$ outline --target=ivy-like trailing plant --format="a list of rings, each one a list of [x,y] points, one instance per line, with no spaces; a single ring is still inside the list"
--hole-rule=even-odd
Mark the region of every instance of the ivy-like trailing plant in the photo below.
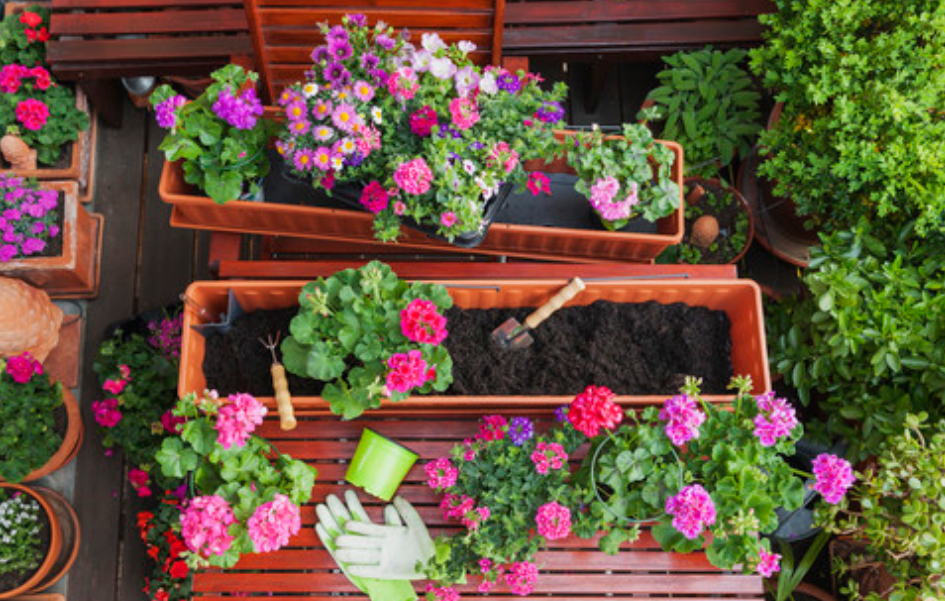
[[[258,193],[260,180],[269,173],[270,165],[264,149],[276,128],[272,121],[262,118],[263,107],[253,87],[258,79],[258,74],[246,71],[240,66],[231,64],[211,73],[213,82],[202,95],[190,102],[167,84],[156,89],[150,98],[159,125],[169,131],[159,147],[168,161],[183,161],[184,181],[202,189],[216,202],[221,204],[245,196],[250,197]]]
[[[758,172],[777,182],[775,193],[794,199],[799,214],[808,216],[811,223],[833,231],[854,225],[861,216],[895,229],[916,218],[918,234],[945,230],[945,197],[940,192],[945,186],[945,81],[942,77],[942,57],[945,52],[945,6],[937,0],[894,2],[811,0],[775,0],[776,11],[758,18],[765,26],[765,44],[751,52],[751,67],[785,104],[779,123],[760,138],[767,157]]]
[[[814,433],[845,437],[850,444],[850,456],[863,459],[888,436],[900,433],[907,413],[925,411],[934,419],[945,417],[941,400],[945,394],[945,264],[942,236],[919,239],[908,226],[897,236],[884,240],[874,232],[874,226],[864,222],[853,230],[822,236],[823,248],[813,250],[810,266],[803,278],[809,292],[804,298],[789,300],[770,313],[772,367],[797,389],[801,401],[807,405],[815,395],[826,416],[826,427],[813,425]]]
[[[291,335],[281,345],[284,366],[293,374],[327,382],[321,395],[330,403],[332,412],[350,420],[369,409],[379,407],[383,397],[397,402],[411,395],[445,390],[452,381],[452,360],[443,342],[447,335],[446,320],[442,313],[454,304],[445,287],[436,284],[408,283],[398,278],[387,264],[373,261],[358,269],[348,269],[305,285],[299,295],[300,313],[290,323]]]
[[[155,468],[154,457],[166,437],[179,432],[183,420],[172,413],[176,396],[182,314],[146,324],[145,332],[119,330],[102,344],[92,365],[100,381],[105,398],[92,403],[94,417],[100,428],[103,446],[108,449],[118,446],[136,469],[132,473],[132,483],[140,496],[149,496],[151,492],[148,479],[152,476],[159,488],[178,484],[164,478]]]
[[[63,405],[63,392],[61,383],[53,383],[43,371],[42,365],[27,353],[5,359],[0,359],[0,434],[0,477],[9,482],[19,482],[33,471],[43,466],[62,445],[62,436],[55,431],[54,411]]]
[[[848,578],[840,592],[852,598],[874,601],[893,599],[904,601],[916,601],[945,598],[945,580],[942,576],[942,566],[945,562],[945,484],[942,478],[945,467],[945,421],[929,423],[927,413],[907,414],[902,430],[881,444],[875,465],[867,468],[846,501],[837,506],[828,506],[819,511],[818,517],[831,532],[853,536],[866,543],[865,549],[839,565],[842,575],[850,576],[880,561],[897,580],[890,590],[863,594],[859,589],[855,578]]]
[[[46,50],[46,43],[50,36],[48,28],[50,13],[48,6],[34,4],[19,12],[13,12],[5,17],[0,25],[0,64],[4,65],[17,64],[28,67],[45,66]]]
[[[730,166],[735,157],[743,158],[748,155],[761,129],[759,103],[760,97],[751,78],[741,65],[747,54],[743,49],[733,49],[723,52],[708,47],[699,51],[678,53],[663,57],[666,67],[657,75],[660,85],[649,93],[647,98],[655,103],[658,113],[648,120],[662,123],[662,137],[681,143],[686,153],[686,174],[712,178],[723,168]]]
[[[192,393],[179,400],[173,414],[186,421],[179,435],[166,438],[156,457],[165,478],[188,479],[193,492],[180,513],[181,535],[189,550],[183,554],[191,568],[207,566],[232,567],[243,553],[274,551],[282,547],[301,529],[299,506],[309,500],[317,473],[315,468],[281,453],[265,440],[252,433],[262,421],[267,409],[258,401],[248,394],[237,394],[221,400],[212,391],[202,398]]]
[[[656,142],[647,126],[636,124],[623,124],[621,136],[604,135],[596,126],[589,132],[581,132],[563,141],[568,163],[577,175],[576,190],[588,197],[589,202],[608,230],[619,230],[637,215],[651,222],[671,214],[678,208],[681,201],[679,185],[671,178],[675,155],[668,147]]]
[[[483,576],[478,591],[487,593],[502,580],[515,595],[526,595],[531,592],[539,575],[534,555],[550,541],[568,537],[571,527],[571,507],[576,505],[569,482],[570,472],[568,458],[584,440],[574,429],[553,428],[547,433],[538,434],[532,421],[524,417],[506,418],[500,415],[489,415],[484,417],[474,438],[452,448],[451,457],[440,458],[425,465],[428,485],[443,496],[440,506],[446,517],[461,522],[464,528],[461,532],[436,538],[434,556],[425,567],[426,575],[440,586],[427,595],[431,601],[453,598],[452,585],[465,582],[467,575]]]

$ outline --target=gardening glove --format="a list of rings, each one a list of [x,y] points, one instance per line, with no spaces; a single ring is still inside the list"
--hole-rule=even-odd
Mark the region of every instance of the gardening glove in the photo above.
[[[337,556],[341,562],[346,563],[352,575],[366,578],[419,580],[426,578],[419,568],[434,556],[434,544],[421,518],[410,503],[398,496],[393,501],[393,505],[385,506],[385,525],[378,525],[365,521],[353,521],[345,524],[346,533],[336,538]]]
[[[350,572],[345,564],[337,555],[337,539],[344,531],[344,526],[349,523],[364,523],[373,525],[353,491],[349,490],[345,494],[347,507],[334,495],[329,495],[326,499],[326,503],[315,506],[318,522],[315,527],[318,535],[323,544],[344,574],[357,588],[369,596],[372,601],[416,601],[417,596],[409,580],[385,580],[358,577]],[[399,518],[394,525],[401,525]]]

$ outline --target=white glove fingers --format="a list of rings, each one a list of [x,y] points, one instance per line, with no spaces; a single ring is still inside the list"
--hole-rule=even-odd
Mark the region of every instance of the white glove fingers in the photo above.
[[[326,503],[331,513],[334,517],[339,526],[344,527],[345,523],[351,520],[351,516],[347,509],[337,496],[333,495],[329,495],[326,499]]]
[[[345,500],[353,518],[358,521],[370,523],[371,521],[354,491],[349,489],[345,493]]]
[[[336,521],[329,508],[322,504],[316,505],[316,514],[318,518],[318,522],[317,526],[321,526],[322,528],[330,538],[334,538],[344,531]]]
[[[369,566],[376,566],[380,564],[381,560],[381,553],[380,549],[364,549],[342,548],[337,551],[336,555],[338,560],[344,563],[349,568],[354,565]]]
[[[412,530],[416,529],[426,533],[426,527],[422,519],[412,505],[407,501],[398,495],[393,501],[394,505],[408,528]]]
[[[390,580],[390,577],[384,569],[376,565],[355,565],[350,566],[348,569],[350,573],[354,576],[362,578],[369,578],[383,580]]]
[[[375,549],[381,549],[385,541],[381,538],[358,535],[348,535],[344,534],[339,536],[334,540],[339,549],[346,548],[367,549],[365,548]]]
[[[404,525],[399,514],[394,506],[387,504],[384,509],[384,516],[386,524],[393,526],[402,526]]]
[[[352,534],[362,535],[370,537],[375,537],[382,538],[390,534],[390,529],[399,528],[395,526],[380,525],[369,522],[351,521],[345,525],[345,531]]]

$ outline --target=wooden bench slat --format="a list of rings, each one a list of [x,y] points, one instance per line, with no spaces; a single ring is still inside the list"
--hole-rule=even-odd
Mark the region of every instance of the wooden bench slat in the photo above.
[[[392,7],[402,7],[414,9],[439,8],[447,7],[467,10],[482,9],[492,11],[494,7],[494,0],[388,0],[349,0],[345,2],[320,1],[312,0],[257,0],[257,4],[261,7],[269,8],[284,7],[305,7],[309,8],[317,6],[335,8],[351,13],[359,13],[372,14],[378,9],[384,9]]]
[[[371,20],[381,20],[395,28],[408,28],[418,42],[420,33],[414,31],[453,29],[487,29],[491,32],[493,24],[493,16],[491,12],[483,10],[462,12],[440,8],[410,9],[380,9],[371,11]],[[314,42],[322,37],[316,28],[318,23],[326,22],[333,23],[340,22],[342,17],[351,11],[343,9],[290,9],[280,8],[278,9],[261,9],[260,14],[264,30],[280,26],[289,26],[293,28],[305,28],[309,30],[309,41]]]
[[[738,21],[710,22],[683,22],[581,25],[563,27],[534,27],[509,29],[505,32],[503,45],[506,52],[521,51],[538,51],[544,49],[559,49],[579,53],[583,50],[594,52],[600,49],[614,50],[619,49],[623,50],[661,45],[678,45],[682,44],[701,45],[711,43],[736,43],[755,42],[761,39],[762,26],[756,19]]]
[[[705,574],[669,573],[659,574],[637,573],[581,573],[576,577],[570,574],[541,573],[535,585],[534,594],[605,594],[617,591],[621,593],[656,594],[684,593],[707,594],[760,594],[762,587],[761,579],[750,575],[728,574]],[[285,572],[276,574],[256,573],[243,573],[231,571],[221,574],[202,574],[195,578],[193,588],[194,592],[305,593],[352,592],[358,591],[342,573],[318,572],[299,573]],[[475,594],[478,583],[478,578],[475,584],[457,585],[458,592]]]
[[[51,19],[51,32],[56,35],[108,35],[205,32],[218,32],[227,31],[246,32],[249,28],[243,9],[226,9],[209,10],[185,10],[121,13],[76,13],[54,14]]]
[[[63,40],[49,43],[47,51],[47,60],[53,65],[63,62],[99,61],[125,61],[146,60],[161,57],[169,59],[195,57],[223,57],[228,61],[230,56],[244,54],[251,51],[250,37],[246,34],[228,36],[182,37],[150,37],[145,39],[91,40]]]
[[[313,594],[303,595],[283,596],[270,594],[266,597],[266,601],[337,601],[341,598],[354,598],[362,600],[366,598],[363,594],[347,595],[317,595]],[[720,597],[709,594],[708,596],[681,596],[673,595],[670,601],[719,601]],[[233,597],[209,593],[199,593],[193,599],[201,601],[233,601]],[[579,597],[564,595],[556,595],[548,597],[557,601],[592,601],[585,597]],[[475,597],[484,601],[508,601],[514,597],[506,596],[480,596]],[[766,601],[764,596],[747,596],[739,595],[737,601]],[[640,597],[626,597],[618,594],[612,596],[608,595],[606,599],[626,599],[630,601],[634,599],[640,600]]]
[[[53,0],[52,5],[53,11],[85,9],[92,10],[114,11],[124,9],[149,8],[175,8],[183,6],[194,7],[212,7],[229,6],[236,7],[241,6],[242,2],[235,0],[102,0]]]
[[[310,46],[270,46],[267,51],[271,67],[281,64],[305,64],[307,69],[311,67],[311,55],[314,44]],[[447,43],[460,40],[469,40],[478,45],[488,42],[489,37],[487,33],[465,30],[461,33],[444,32],[440,35]]]
[[[770,0],[691,0],[661,1],[656,7],[651,0],[569,0],[563,1],[507,2],[505,17],[506,28],[524,25],[549,25],[561,23],[572,24],[597,22],[608,23],[623,21],[665,21],[695,19],[701,20],[750,17],[777,10]]]

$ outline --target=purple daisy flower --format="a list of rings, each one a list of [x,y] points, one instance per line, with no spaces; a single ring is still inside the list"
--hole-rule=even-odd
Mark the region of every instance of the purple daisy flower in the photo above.
[[[300,136],[305,134],[309,131],[310,127],[310,123],[306,120],[296,120],[289,124],[288,128],[294,136]]]
[[[534,427],[530,419],[523,417],[515,417],[510,421],[508,434],[509,438],[515,446],[521,446],[534,436]]]
[[[334,131],[331,127],[324,125],[320,125],[315,128],[313,132],[314,136],[317,140],[322,142],[329,141],[334,137]]]
[[[375,43],[382,48],[386,50],[392,50],[396,44],[394,40],[387,35],[382,33],[376,36]]]
[[[326,37],[329,42],[336,41],[346,41],[350,38],[347,31],[342,25],[337,25],[332,27],[326,35]]]
[[[293,159],[293,163],[296,169],[300,171],[311,171],[315,166],[315,153],[309,149],[303,149],[295,152]]]
[[[339,63],[333,62],[326,66],[323,72],[325,79],[335,84],[342,85],[341,82],[343,76],[347,71],[344,66]]]
[[[388,73],[382,69],[374,69],[370,71],[370,75],[374,83],[379,86],[386,86],[388,81],[389,77]]]
[[[358,27],[367,27],[367,19],[365,15],[361,13],[356,13],[347,15],[349,22]]]
[[[328,100],[320,100],[314,107],[312,112],[314,117],[318,120],[322,120],[328,117],[331,113],[333,109],[332,101]]]
[[[340,40],[338,41],[330,41],[328,45],[329,51],[336,61],[343,61],[349,59],[353,53],[352,45],[346,40]]]
[[[374,98],[375,92],[374,88],[368,83],[362,80],[358,80],[353,85],[353,95],[359,100],[363,102],[368,102]]]
[[[319,170],[326,171],[331,169],[332,163],[334,156],[330,148],[322,146],[314,151],[314,164]]]
[[[313,49],[311,56],[312,61],[317,65],[321,64],[327,60],[329,56],[328,48],[324,44]]]
[[[379,63],[379,58],[374,54],[370,52],[366,52],[361,55],[360,62],[361,67],[366,71],[369,71],[377,67]]]
[[[307,107],[303,99],[299,98],[299,99],[289,104],[285,110],[287,118],[291,121],[305,120],[307,116]]]

